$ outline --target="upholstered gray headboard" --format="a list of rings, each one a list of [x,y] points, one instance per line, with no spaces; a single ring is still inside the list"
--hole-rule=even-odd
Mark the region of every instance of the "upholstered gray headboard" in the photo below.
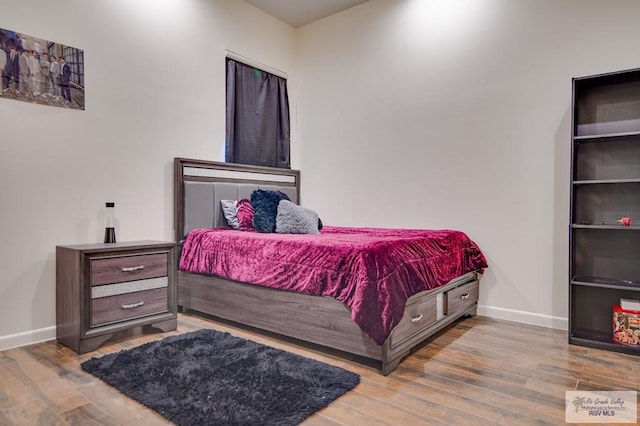
[[[220,201],[225,199],[234,200],[248,198],[255,189],[271,190],[278,190],[288,195],[293,202],[300,203],[300,172],[296,170],[263,167],[179,158],[174,158],[174,217],[176,242],[184,239],[189,231],[198,228],[227,227],[221,208]]]

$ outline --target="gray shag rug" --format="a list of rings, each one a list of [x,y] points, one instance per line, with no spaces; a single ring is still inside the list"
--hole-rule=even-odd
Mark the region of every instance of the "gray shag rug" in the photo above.
[[[295,425],[355,387],[360,381],[359,375],[333,366],[221,332],[206,329],[170,337],[116,353],[90,359],[81,365],[84,370],[103,380],[129,397],[154,410],[177,425]]]

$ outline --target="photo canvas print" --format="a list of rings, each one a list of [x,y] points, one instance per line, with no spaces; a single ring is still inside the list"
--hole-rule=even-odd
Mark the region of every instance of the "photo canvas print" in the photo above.
[[[83,50],[52,41],[6,29],[0,28],[0,99],[7,99],[65,108],[85,110],[84,70],[84,55]]]

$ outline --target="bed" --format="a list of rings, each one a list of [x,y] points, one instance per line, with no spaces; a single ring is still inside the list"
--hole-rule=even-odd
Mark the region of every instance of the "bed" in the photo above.
[[[391,373],[414,347],[460,318],[476,315],[479,283],[486,260],[472,241],[465,243],[472,247],[473,263],[467,259],[463,268],[454,268],[455,276],[437,284],[425,282],[419,287],[414,273],[405,272],[396,277],[384,272],[384,288],[413,288],[412,293],[403,292],[404,298],[399,302],[390,296],[390,305],[400,305],[401,311],[387,315],[384,307],[380,308],[385,314],[381,325],[371,327],[363,322],[359,312],[364,310],[350,299],[324,290],[311,294],[273,288],[262,283],[254,284],[242,281],[245,275],[225,271],[226,277],[241,277],[236,280],[223,277],[203,269],[191,268],[186,253],[192,255],[196,239],[212,238],[208,245],[216,248],[216,258],[241,237],[266,245],[281,244],[279,238],[292,240],[291,244],[306,244],[308,237],[246,233],[230,230],[220,206],[220,200],[237,200],[250,197],[255,190],[278,191],[295,203],[300,203],[300,172],[296,170],[270,168],[179,158],[174,160],[174,212],[178,259],[177,266],[178,304],[181,310],[189,310],[363,357],[378,362],[384,375]],[[369,242],[404,234],[405,230],[377,230],[362,228],[363,235],[352,235],[360,230],[325,226],[317,239],[356,239],[361,246],[370,246]],[[443,235],[437,246],[447,246],[451,234]],[[444,231],[460,237],[460,231]],[[269,273],[265,268],[265,275],[277,277],[278,273]],[[364,322],[377,323],[377,317]],[[326,268],[326,262],[315,266]],[[242,241],[238,248],[250,243]],[[375,280],[374,286],[383,286]],[[216,237],[222,240],[215,245]],[[370,267],[363,275],[370,274]]]

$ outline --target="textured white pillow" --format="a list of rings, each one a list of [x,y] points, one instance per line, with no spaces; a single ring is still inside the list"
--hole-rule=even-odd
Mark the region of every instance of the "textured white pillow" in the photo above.
[[[317,213],[309,209],[299,206],[292,202],[287,200],[281,200],[278,205],[276,220],[276,233],[303,234],[319,234],[318,227],[318,217]]]
[[[234,200],[220,200],[221,206],[225,218],[227,222],[230,227],[236,230],[240,229],[238,220],[237,215],[237,202]]]

